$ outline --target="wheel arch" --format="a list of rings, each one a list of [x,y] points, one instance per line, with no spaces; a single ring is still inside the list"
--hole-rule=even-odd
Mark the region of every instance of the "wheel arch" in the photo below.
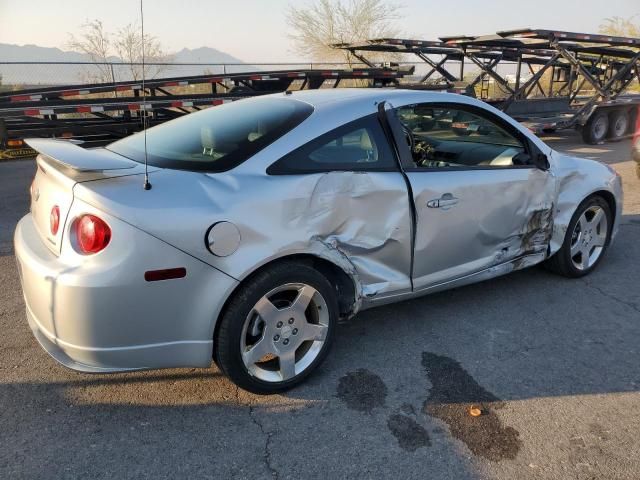
[[[241,288],[251,281],[259,274],[280,264],[289,262],[310,265],[326,277],[335,289],[341,318],[347,318],[356,314],[360,306],[361,288],[356,275],[352,272],[348,273],[344,267],[322,256],[308,253],[298,253],[278,257],[258,266],[253,270],[247,273],[241,281],[235,287],[227,297],[220,311],[219,318],[224,314],[229,304]],[[214,342],[218,332],[220,323],[217,318],[213,334]]]
[[[610,229],[613,231],[619,209],[615,195],[609,190],[603,188],[599,188],[587,194],[583,195],[579,201],[573,203],[572,209],[558,209],[559,213],[554,220],[553,235],[549,247],[549,256],[555,254],[561,247],[565,237],[571,219],[579,207],[585,200],[598,196],[604,199],[610,208],[611,214],[612,215]],[[611,235],[608,240],[611,241]]]

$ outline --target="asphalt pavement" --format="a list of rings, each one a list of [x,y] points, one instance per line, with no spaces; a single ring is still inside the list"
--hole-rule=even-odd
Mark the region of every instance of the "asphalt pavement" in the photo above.
[[[339,326],[333,350],[324,365],[301,386],[282,395],[260,397],[239,390],[214,368],[169,370],[113,375],[78,374],[56,364],[37,344],[27,325],[11,241],[16,222],[28,209],[28,189],[35,166],[32,160],[0,162],[0,478],[251,478],[544,479],[640,479],[640,195],[640,184],[630,160],[630,141],[595,147],[584,147],[574,133],[546,138],[555,148],[611,164],[624,178],[625,204],[620,235],[595,273],[581,280],[564,279],[537,267],[491,281],[367,311]],[[472,416],[471,406],[480,408],[480,416]]]

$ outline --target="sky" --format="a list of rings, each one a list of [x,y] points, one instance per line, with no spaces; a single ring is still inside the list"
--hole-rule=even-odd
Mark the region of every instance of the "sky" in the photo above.
[[[246,62],[291,62],[301,60],[318,60],[301,57],[293,51],[287,33],[285,14],[288,5],[308,4],[310,0],[144,0],[145,31],[159,39],[165,51],[174,52],[183,48],[212,47],[230,54]],[[502,30],[531,27],[596,33],[603,19],[611,16],[634,17],[640,22],[640,0],[634,0],[501,0],[400,0],[392,2],[402,4],[404,18],[397,23],[406,38],[435,39],[439,36],[465,34],[487,34]],[[0,0],[0,43],[28,44],[65,49],[69,33],[78,31],[79,27],[88,20],[100,19],[108,30],[113,31],[129,23],[139,20],[139,0]]]

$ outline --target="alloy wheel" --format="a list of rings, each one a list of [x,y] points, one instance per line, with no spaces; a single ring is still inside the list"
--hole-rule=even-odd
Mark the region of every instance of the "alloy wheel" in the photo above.
[[[326,340],[329,327],[330,316],[326,301],[317,289],[303,283],[288,283],[272,290],[258,300],[246,318],[243,327],[240,344],[242,360],[249,373],[260,380],[267,382],[280,382],[289,380],[307,369],[319,355]]]
[[[608,223],[607,216],[603,208],[597,205],[592,205],[583,212],[575,226],[572,235],[570,253],[572,263],[576,269],[583,271],[594,265],[602,254],[607,240],[608,230]]]

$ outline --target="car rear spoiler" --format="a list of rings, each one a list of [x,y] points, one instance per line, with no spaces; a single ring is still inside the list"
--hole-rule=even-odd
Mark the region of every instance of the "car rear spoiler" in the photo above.
[[[78,172],[100,172],[110,170],[132,169],[140,164],[103,148],[93,149],[85,149],[69,141],[35,138],[29,138],[24,141],[32,148],[65,168],[74,170]]]

